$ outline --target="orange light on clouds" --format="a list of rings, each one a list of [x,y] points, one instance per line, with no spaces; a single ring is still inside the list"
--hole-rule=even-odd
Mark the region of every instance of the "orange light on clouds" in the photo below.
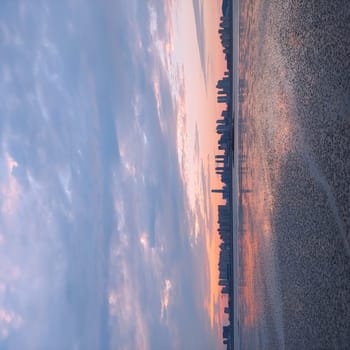
[[[176,3],[174,25],[174,45],[173,58],[183,70],[184,96],[180,108],[183,113],[178,123],[177,138],[179,157],[179,162],[187,192],[190,209],[195,218],[195,226],[193,232],[198,232],[198,217],[202,217],[205,223],[204,231],[198,233],[205,245],[205,254],[208,265],[207,278],[208,289],[205,293],[206,297],[203,306],[207,311],[211,327],[218,332],[218,338],[221,342],[222,312],[223,304],[219,286],[218,287],[219,275],[218,268],[220,239],[217,233],[217,207],[221,200],[219,196],[212,196],[210,190],[218,186],[222,186],[215,172],[215,165],[214,156],[217,151],[216,119],[220,116],[222,109],[216,102],[216,87],[217,80],[222,78],[226,66],[219,37],[217,33],[221,14],[221,1],[203,1],[199,4],[203,9],[203,33],[198,33],[203,36],[205,44],[205,77],[201,63],[200,50],[197,37],[195,16],[192,1],[183,0]],[[209,206],[205,208],[204,199],[208,200]],[[205,183],[203,184],[202,172],[204,172]],[[196,147],[197,140],[200,147]],[[209,217],[213,218],[210,224]]]

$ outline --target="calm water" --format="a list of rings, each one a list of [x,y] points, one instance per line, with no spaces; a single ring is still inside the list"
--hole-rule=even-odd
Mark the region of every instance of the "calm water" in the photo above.
[[[240,78],[246,81],[242,90],[244,97],[240,110],[241,156],[242,171],[241,180],[243,217],[239,243],[241,249],[239,286],[240,292],[239,300],[241,349],[348,349],[350,342],[350,91],[350,7],[346,1],[322,1],[252,0],[241,2]]]

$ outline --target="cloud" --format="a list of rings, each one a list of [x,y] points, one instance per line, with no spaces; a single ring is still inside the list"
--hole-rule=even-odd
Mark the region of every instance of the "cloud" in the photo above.
[[[0,339],[5,339],[8,337],[9,333],[21,327],[23,321],[21,317],[13,312],[9,312],[5,310],[1,309],[0,310]]]
[[[193,222],[188,207],[186,191],[178,161],[177,127],[180,117],[184,117],[184,94],[183,71],[171,58],[172,43],[171,2],[141,2],[136,0],[115,2],[71,2],[63,1],[46,3],[39,1],[32,7],[21,1],[5,6],[0,15],[0,28],[5,37],[0,82],[0,93],[6,102],[0,106],[1,166],[0,187],[2,196],[0,227],[0,347],[4,349],[122,349],[209,348],[215,346],[201,301],[197,299],[197,261],[193,256],[189,234]]]
[[[165,316],[168,308],[169,302],[169,296],[172,285],[170,280],[166,279],[164,282],[164,286],[161,295],[161,318],[162,320]]]
[[[4,155],[4,163],[3,167],[5,168],[3,172],[5,174],[5,178],[1,186],[2,203],[1,208],[1,212],[6,215],[10,215],[10,214],[14,213],[17,203],[19,199],[20,191],[19,185],[14,175],[13,174],[14,170],[18,167],[18,163],[6,152]]]
[[[199,0],[192,0],[193,7],[195,16],[196,32],[198,46],[202,71],[205,82],[207,81],[207,69],[206,56],[206,52],[205,31],[203,15],[203,4],[201,4]]]

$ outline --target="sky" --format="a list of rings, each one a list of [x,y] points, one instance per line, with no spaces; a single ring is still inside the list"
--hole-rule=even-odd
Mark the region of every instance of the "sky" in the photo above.
[[[223,74],[224,62],[217,32],[221,6],[221,1],[91,0],[31,1],[14,0],[2,2],[0,12],[0,112],[0,349],[56,350],[73,349],[220,349],[224,299],[219,295],[217,266],[219,241],[216,232],[216,209],[219,199],[210,195],[210,189],[219,184],[214,172],[214,156],[216,149],[215,120],[221,111],[215,100],[215,83]]]

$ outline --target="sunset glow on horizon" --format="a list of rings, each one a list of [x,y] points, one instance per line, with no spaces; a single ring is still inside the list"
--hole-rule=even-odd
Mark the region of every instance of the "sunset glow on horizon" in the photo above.
[[[211,189],[223,187],[215,170],[219,136],[216,132],[216,121],[225,107],[217,104],[216,84],[226,70],[227,64],[218,30],[223,12],[222,0],[144,0],[34,1],[14,0],[3,4],[0,13],[0,31],[3,66],[0,72],[0,87],[4,102],[1,106],[0,183],[1,194],[0,219],[0,349],[44,349],[136,349],[140,350],[161,349],[224,349],[223,325],[227,325],[227,296],[223,294],[219,285],[219,261],[218,206],[222,201],[219,195],[211,194]]]
[[[204,305],[207,310],[210,319],[211,327],[217,330],[219,339],[221,339],[223,320],[223,306],[227,299],[220,294],[218,266],[220,238],[217,233],[217,207],[222,201],[219,197],[207,192],[211,189],[221,187],[221,182],[215,172],[215,161],[214,156],[217,152],[216,119],[220,116],[222,108],[216,101],[217,91],[215,87],[217,82],[222,76],[227,67],[222,51],[222,47],[217,33],[221,14],[221,1],[209,3],[204,1],[199,4],[203,7],[203,32],[205,51],[201,53],[199,46],[195,48],[192,43],[197,42],[195,21],[192,2],[182,1],[175,6],[175,13],[182,14],[173,21],[176,29],[174,33],[174,45],[177,49],[173,54],[183,68],[183,72],[185,91],[185,111],[186,117],[179,132],[182,139],[181,144],[184,148],[183,153],[185,157],[180,167],[184,170],[184,180],[187,190],[191,210],[195,215],[200,216],[204,219],[204,225],[200,234],[205,243],[206,254],[208,263],[208,291]],[[206,67],[201,66],[201,54],[205,56]],[[206,185],[202,183],[201,173],[204,169]],[[210,207],[204,208],[204,197],[210,203]],[[198,141],[199,147],[195,145]],[[205,187],[206,192],[202,192]],[[186,37],[186,41],[182,40]]]

